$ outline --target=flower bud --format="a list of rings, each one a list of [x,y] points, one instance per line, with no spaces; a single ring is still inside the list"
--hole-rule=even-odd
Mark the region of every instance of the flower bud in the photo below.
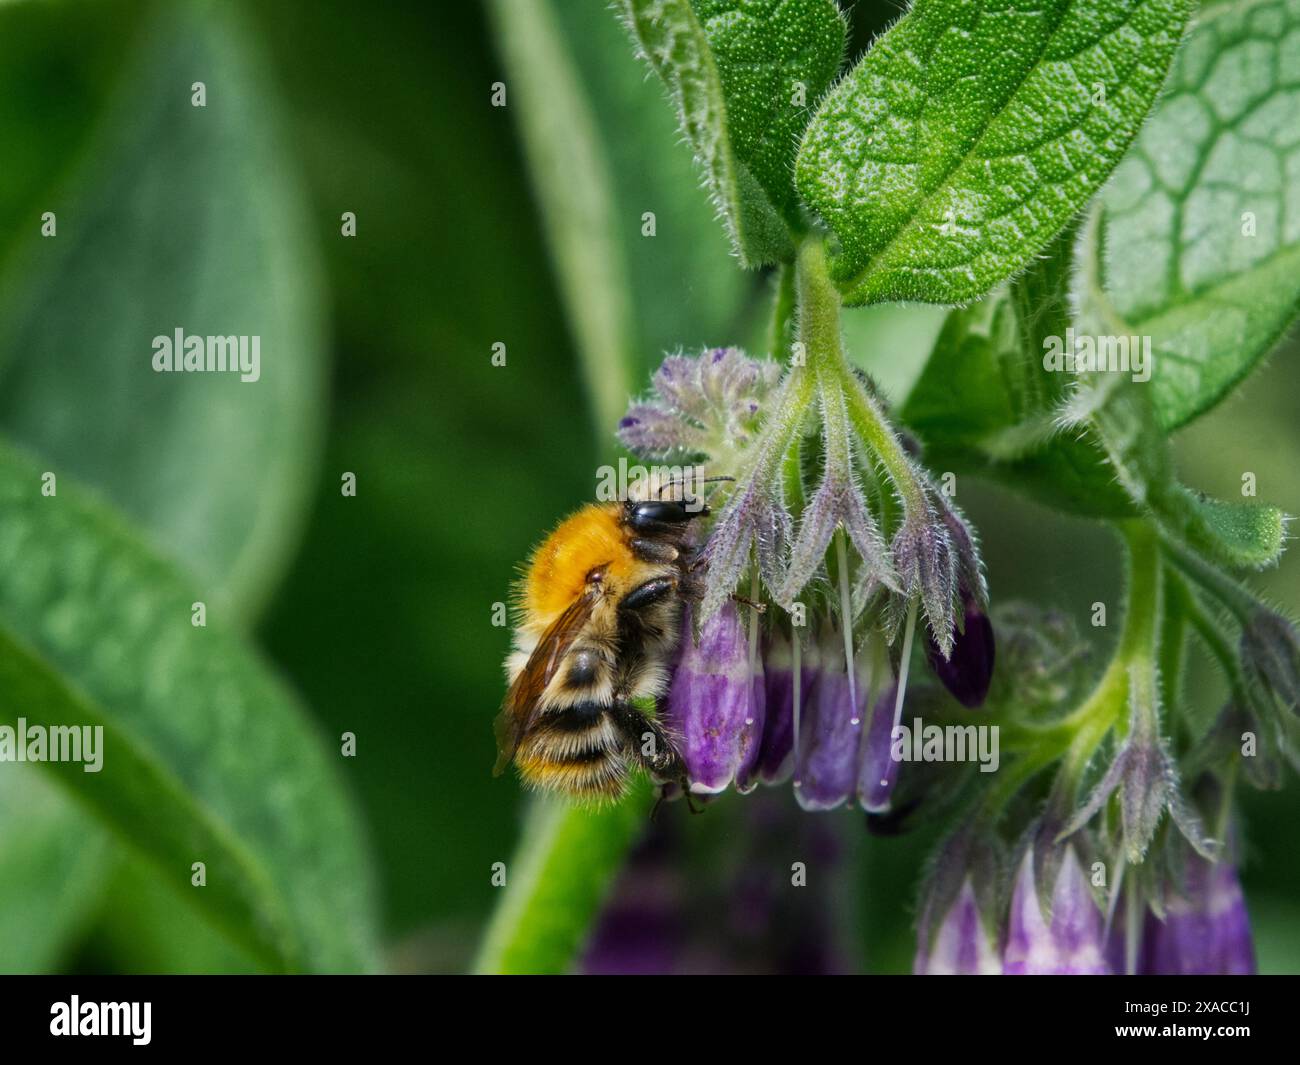
[[[954,634],[951,652],[946,659],[931,634],[927,632],[927,657],[935,674],[958,702],[970,709],[980,707],[987,696],[992,679],[995,655],[994,631],[991,620],[978,605],[973,596],[963,593],[965,607],[963,628]]]
[[[1007,940],[1003,956],[1004,972],[1009,975],[1097,975],[1111,972],[1105,956],[1104,925],[1102,913],[1093,896],[1073,847],[1067,846],[1059,866],[1052,892],[1049,915],[1044,914],[1035,884],[1033,851],[1026,852],[1019,871],[1011,903]]]
[[[804,810],[834,810],[853,794],[857,780],[859,761],[859,743],[862,731],[861,710],[866,697],[865,686],[856,683],[857,707],[852,696],[856,686],[850,684],[844,650],[838,634],[833,632],[821,650],[821,666],[810,697],[809,712],[803,720],[796,759],[794,784],[797,800]]]
[[[913,973],[919,975],[984,975],[1001,974],[1002,968],[992,940],[981,916],[971,881],[968,876],[963,883],[955,902],[942,919],[931,941],[920,946],[913,965]]]
[[[690,779],[692,792],[711,794],[723,791],[733,780],[759,736],[762,727],[753,715],[754,689],[750,673],[747,635],[734,604],[728,602],[703,627],[697,642],[691,638],[690,610],[685,611],[684,637],[669,696],[667,722],[676,738]]]

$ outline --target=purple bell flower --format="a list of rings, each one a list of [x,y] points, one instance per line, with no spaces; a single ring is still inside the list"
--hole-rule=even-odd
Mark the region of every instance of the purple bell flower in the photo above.
[[[981,916],[971,879],[967,877],[963,883],[956,900],[943,918],[931,941],[920,945],[913,966],[915,975],[993,975],[1002,973],[1002,966],[993,942]]]
[[[1214,863],[1193,854],[1189,856],[1186,878],[1181,890],[1168,892],[1165,904],[1165,918],[1162,922],[1154,913],[1147,913],[1140,959],[1141,971],[1147,974],[1206,974],[1253,975],[1257,969],[1249,922],[1241,886],[1234,867],[1226,858]]]
[[[837,633],[821,649],[820,669],[810,697],[808,711],[802,722],[795,762],[795,786],[797,800],[803,809],[813,811],[835,809],[854,793],[857,781],[862,723],[861,718],[867,690],[859,677],[855,686],[850,684],[844,650]],[[857,706],[852,696],[856,686]]]
[[[728,602],[702,628],[698,641],[691,638],[690,610],[686,611],[683,640],[669,695],[667,721],[672,734],[677,738],[693,792],[711,795],[725,790],[742,767],[756,754],[762,729],[754,711],[754,686],[750,671],[747,633],[734,604]]]
[[[862,755],[857,794],[861,807],[869,813],[881,813],[890,808],[891,795],[898,778],[901,761],[894,757],[893,723],[898,690],[896,683],[889,683],[876,700],[872,711]]]
[[[1050,915],[1045,916],[1036,890],[1032,850],[1026,852],[1018,874],[1011,903],[1008,932],[1003,958],[1004,972],[1009,975],[1090,975],[1109,974],[1111,970],[1106,960],[1103,915],[1095,900],[1073,847],[1066,846],[1052,891]]]
[[[763,650],[765,719],[758,761],[758,773],[764,783],[777,784],[789,779],[794,769],[795,728],[794,717],[795,678],[792,645],[784,633],[776,632],[768,637]],[[800,665],[799,683],[801,716],[806,720],[812,691],[817,674],[817,659],[815,653],[804,652]]]

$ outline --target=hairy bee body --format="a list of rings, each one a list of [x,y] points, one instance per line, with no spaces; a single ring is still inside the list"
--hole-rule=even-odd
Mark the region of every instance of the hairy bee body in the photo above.
[[[694,593],[689,571],[696,557],[689,522],[700,514],[679,501],[653,501],[587,505],[560,524],[535,551],[527,568],[520,594],[521,618],[506,665],[510,686],[497,726],[499,773],[512,759],[526,784],[589,799],[616,798],[625,791],[629,771],[638,764],[662,782],[684,776],[674,745],[657,721],[638,706],[657,703],[667,690],[671,658],[681,635],[683,599]]]

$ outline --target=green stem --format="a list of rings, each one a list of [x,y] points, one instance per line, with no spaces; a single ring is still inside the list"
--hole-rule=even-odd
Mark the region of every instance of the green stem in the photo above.
[[[860,438],[878,457],[909,510],[920,512],[924,506],[924,495],[921,483],[886,415],[874,398],[865,390],[850,366],[842,345],[839,319],[841,304],[839,292],[831,280],[827,268],[823,238],[815,233],[800,244],[797,261],[798,333],[808,365],[823,384],[841,391],[846,400],[849,416]]]
[[[526,820],[518,851],[506,867],[506,884],[481,946],[473,971],[482,974],[550,974],[568,972],[584,943],[628,851],[644,829],[654,800],[653,788],[647,778],[640,778],[628,796],[616,806],[590,809],[547,798],[535,798]]]

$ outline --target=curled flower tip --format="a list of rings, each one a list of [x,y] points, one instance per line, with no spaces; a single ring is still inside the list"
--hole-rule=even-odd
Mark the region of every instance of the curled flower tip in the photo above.
[[[732,454],[749,444],[758,423],[763,401],[778,379],[781,368],[775,362],[750,359],[738,348],[709,349],[698,357],[667,356],[653,377],[653,397],[633,404],[619,426],[618,437],[627,448],[643,458],[664,458],[685,453],[704,454],[714,458]]]
[[[931,634],[942,657],[946,659],[952,654],[955,630],[956,563],[947,526],[932,509],[927,508],[923,517],[908,515],[896,534],[891,548],[894,566],[904,593],[892,599],[889,623],[894,629],[900,624],[908,599],[919,596]]]
[[[1244,674],[1253,696],[1264,698],[1300,716],[1300,635],[1293,624],[1281,614],[1260,606],[1251,615],[1243,626],[1239,648]]]
[[[986,975],[1001,974],[1002,968],[993,941],[982,917],[971,880],[968,876],[962,884],[955,902],[943,917],[932,939],[919,944],[913,967],[914,975]]]
[[[862,808],[869,813],[882,813],[889,809],[892,795],[900,771],[901,751],[897,750],[894,734],[898,697],[897,683],[888,683],[874,703],[863,749],[858,784],[858,800]]]
[[[859,769],[859,749],[862,729],[860,705],[854,706],[854,691],[860,704],[866,697],[866,684],[850,684],[844,650],[838,633],[831,633],[820,649],[821,661],[817,679],[810,698],[810,705],[802,723],[795,763],[795,787],[797,800],[803,809],[813,811],[835,809],[854,793]]]
[[[963,588],[964,611],[963,626],[954,637],[951,653],[945,657],[931,634],[927,633],[927,656],[934,673],[958,702],[971,709],[981,706],[986,699],[992,679],[995,659],[994,629],[991,620],[974,598]]]
[[[1102,807],[1112,793],[1119,789],[1124,847],[1129,861],[1134,864],[1141,862],[1165,812],[1169,812],[1177,828],[1197,852],[1209,859],[1214,859],[1217,845],[1205,832],[1200,816],[1182,794],[1176,765],[1156,731],[1154,709],[1141,709],[1139,690],[1153,690],[1154,685],[1130,683],[1131,722],[1129,734],[1102,778],[1057,838],[1062,840],[1082,828]]]
[[[1240,883],[1234,865],[1226,859],[1213,863],[1193,854],[1189,859],[1185,881],[1177,890],[1168,892],[1164,904],[1165,916],[1163,921],[1153,913],[1147,913],[1140,958],[1140,971],[1146,974],[1204,974],[1253,975],[1257,969],[1248,916]]]
[[[770,784],[785,782],[793,772],[795,741],[795,692],[798,687],[800,709],[805,716],[816,675],[816,659],[802,656],[796,678],[793,644],[786,636],[778,631],[767,638],[763,652],[763,663],[765,718],[757,764],[758,775],[763,782]]]
[[[1104,919],[1072,846],[1067,846],[1061,859],[1051,895],[1049,911],[1045,912],[1036,889],[1032,851],[1026,853],[1020,867],[1011,901],[1006,945],[1003,956],[1003,972],[1009,975],[1098,975],[1111,973],[1105,954]]]
[[[750,670],[747,634],[734,605],[729,603],[703,625],[698,641],[692,640],[689,610],[685,619],[683,643],[673,675],[668,703],[667,724],[678,740],[693,793],[714,794],[724,790],[757,748],[762,726],[754,712],[754,686]]]

